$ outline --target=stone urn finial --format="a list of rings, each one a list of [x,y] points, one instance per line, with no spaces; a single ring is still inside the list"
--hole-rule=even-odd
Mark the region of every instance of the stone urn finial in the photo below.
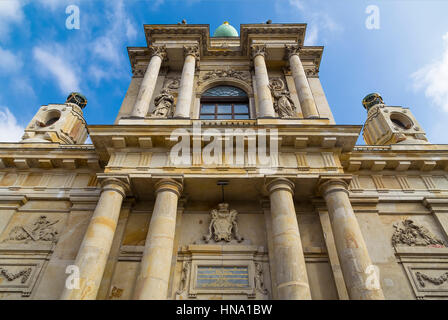
[[[73,93],[70,93],[66,100],[66,103],[72,103],[78,105],[82,110],[87,104],[87,98],[83,95],[81,93],[75,92],[71,92]]]
[[[364,107],[367,111],[374,106],[380,104],[384,104],[384,102],[380,94],[378,93],[370,93],[372,94],[368,94],[362,101],[362,103]]]

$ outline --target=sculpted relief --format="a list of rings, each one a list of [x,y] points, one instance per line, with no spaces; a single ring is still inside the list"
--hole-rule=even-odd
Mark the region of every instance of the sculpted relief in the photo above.
[[[245,239],[239,235],[238,231],[237,220],[236,218],[238,214],[236,210],[228,210],[229,204],[225,203],[218,204],[218,209],[214,209],[210,211],[211,219],[209,226],[209,233],[203,237],[207,244],[212,238],[216,242],[223,241],[230,242],[233,236],[239,243]]]
[[[200,82],[204,82],[208,80],[224,78],[233,78],[241,80],[245,82],[250,82],[251,78],[250,77],[250,73],[246,71],[237,71],[230,69],[228,70],[215,70],[207,72],[203,75],[200,81]]]
[[[395,231],[392,237],[392,245],[395,246],[399,245],[416,246],[425,246],[442,247],[446,247],[445,242],[439,239],[423,226],[416,225],[413,220],[407,219],[399,223],[394,224]]]
[[[33,241],[41,241],[56,242],[57,240],[58,232],[55,226],[59,221],[59,220],[50,221],[45,215],[42,215],[33,222],[28,225],[18,226],[15,227],[10,231],[9,236],[2,242],[13,241],[22,241],[26,243]]]
[[[296,117],[296,109],[294,103],[291,98],[289,92],[286,88],[284,81],[280,78],[275,78],[270,80],[269,87],[271,91],[272,95],[274,99],[274,108],[280,118],[287,118]]]

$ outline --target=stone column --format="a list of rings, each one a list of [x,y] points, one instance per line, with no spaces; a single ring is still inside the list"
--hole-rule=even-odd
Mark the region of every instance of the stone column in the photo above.
[[[327,207],[333,232],[336,247],[342,271],[350,299],[361,300],[381,300],[385,298],[381,289],[374,289],[368,288],[368,284],[372,282],[369,278],[373,274],[366,268],[372,264],[357,220],[350,202],[348,195],[348,184],[344,181],[340,179],[329,179],[321,184],[320,189],[325,200]]]
[[[266,48],[262,45],[253,45],[252,48],[252,53],[254,68],[255,69],[256,89],[258,99],[259,117],[262,118],[272,118],[276,117],[272,99],[271,91],[269,87],[269,78],[267,69],[265,61]]]
[[[299,53],[301,48],[296,45],[286,46],[288,56],[292,75],[294,79],[296,90],[298,94],[300,103],[302,110],[303,116],[306,118],[319,118],[319,115],[306,74],[300,58]]]
[[[103,275],[107,260],[111,247],[121,208],[122,202],[129,188],[128,184],[120,180],[113,178],[108,178],[102,182],[102,192],[77,255],[74,265],[79,268],[80,284],[79,289],[71,289],[65,288],[63,293],[60,299],[67,300],[92,300],[96,298]]]
[[[157,81],[160,69],[162,62],[166,57],[166,51],[165,46],[152,46],[149,47],[151,58],[140,87],[138,95],[134,106],[131,115],[137,117],[144,118],[148,112],[150,104],[154,91]]]
[[[156,184],[156,200],[147,236],[139,274],[136,281],[136,288],[134,294],[134,299],[145,300],[162,300],[167,299],[168,287],[175,234],[177,207],[178,200],[182,189],[182,184],[172,179],[163,179]]]
[[[272,236],[274,256],[276,263],[275,268],[278,299],[285,300],[310,300],[311,296],[307,274],[305,260],[302,247],[296,214],[294,206],[293,197],[294,184],[287,179],[282,178],[278,178],[267,184],[267,189],[270,194],[270,198],[272,225]]]
[[[192,102],[193,89],[194,85],[194,79],[196,63],[196,60],[199,59],[199,50],[198,46],[184,46],[184,53],[185,57],[181,79],[180,83],[178,96],[174,118],[190,118],[190,110]]]

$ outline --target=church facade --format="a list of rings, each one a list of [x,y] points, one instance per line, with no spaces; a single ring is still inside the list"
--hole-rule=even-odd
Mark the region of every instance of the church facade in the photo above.
[[[87,125],[82,113],[88,99],[78,93],[71,93],[65,103],[42,106],[26,128],[22,140],[16,143],[0,143],[0,299],[162,299],[185,300],[216,299],[341,299],[399,299],[448,299],[448,146],[430,144],[423,129],[408,108],[387,105],[379,94],[370,94],[361,102],[366,110],[365,126],[336,124],[318,76],[324,47],[304,45],[306,24],[243,24],[239,33],[226,22],[211,36],[208,25],[184,24],[144,25],[147,47],[128,47],[133,77],[113,125]],[[366,145],[355,145],[361,131]],[[89,135],[93,144],[84,144]]]

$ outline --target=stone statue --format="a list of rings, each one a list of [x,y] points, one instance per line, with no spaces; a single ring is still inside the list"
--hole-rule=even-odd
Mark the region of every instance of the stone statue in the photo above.
[[[296,116],[294,103],[291,98],[289,91],[285,89],[285,85],[282,79],[277,78],[270,81],[269,87],[274,98],[274,108],[280,118],[290,118]]]
[[[156,96],[154,101],[155,103],[155,108],[152,113],[150,117],[157,118],[167,118],[172,117],[173,112],[172,108],[173,109],[174,98],[173,96],[168,89],[164,88],[158,96]]]

